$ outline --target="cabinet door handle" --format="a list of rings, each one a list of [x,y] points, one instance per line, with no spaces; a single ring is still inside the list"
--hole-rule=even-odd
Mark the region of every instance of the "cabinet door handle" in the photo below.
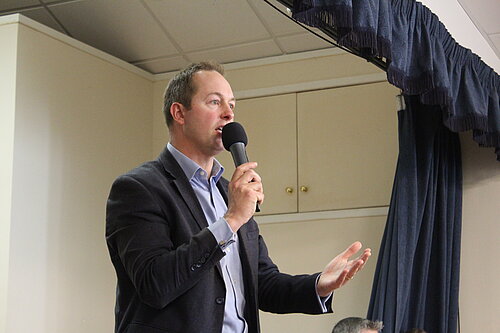
[[[308,192],[308,187],[304,186],[301,186],[300,189],[301,192]]]
[[[289,194],[292,194],[293,192],[293,188],[291,187],[286,187],[285,191]]]

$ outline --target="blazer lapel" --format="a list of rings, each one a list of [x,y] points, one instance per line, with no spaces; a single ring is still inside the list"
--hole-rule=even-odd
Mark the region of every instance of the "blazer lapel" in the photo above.
[[[166,172],[172,176],[170,180],[173,185],[177,188],[179,194],[185,202],[198,226],[199,226],[200,230],[209,226],[207,222],[202,208],[190,183],[184,172],[173,156],[165,146],[165,148],[158,158],[162,164]]]
[[[179,194],[189,209],[200,230],[208,227],[208,223],[204,214],[202,208],[190,183],[184,172],[173,156],[168,150],[166,146],[163,151],[158,158],[158,159],[163,166],[167,174],[171,176],[170,180],[174,187],[176,187]],[[219,261],[216,265],[216,269],[221,278],[223,278],[222,270]],[[226,196],[225,199],[227,201]]]

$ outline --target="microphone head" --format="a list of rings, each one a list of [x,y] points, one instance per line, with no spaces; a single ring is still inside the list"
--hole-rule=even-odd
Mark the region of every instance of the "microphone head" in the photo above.
[[[242,142],[246,147],[248,140],[245,131],[242,125],[236,122],[232,122],[225,125],[222,129],[222,138],[223,144],[225,149],[229,151],[232,145],[237,142]]]

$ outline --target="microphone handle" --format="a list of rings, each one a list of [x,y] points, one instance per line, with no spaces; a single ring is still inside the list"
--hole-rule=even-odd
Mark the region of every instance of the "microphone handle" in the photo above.
[[[230,147],[230,150],[235,166],[236,167],[249,161],[246,152],[245,146],[243,142],[235,142],[237,143],[233,143]]]
[[[249,161],[246,153],[245,144],[242,142],[237,142],[232,144],[229,148],[234,162],[236,167]],[[256,212],[260,212],[260,207],[258,201],[256,204]]]

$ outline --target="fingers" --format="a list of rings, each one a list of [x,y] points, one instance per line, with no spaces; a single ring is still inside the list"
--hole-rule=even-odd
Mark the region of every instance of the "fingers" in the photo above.
[[[350,280],[356,275],[359,270],[361,270],[364,265],[364,263],[362,260],[358,260],[354,262],[352,266],[347,273],[346,276],[347,279]]]
[[[236,168],[231,179],[231,182],[238,180],[248,172],[252,171],[254,172],[250,174],[253,176],[257,175],[258,176],[253,170],[254,169],[258,166],[256,162],[249,162],[241,165]],[[248,180],[249,172],[246,177]],[[258,177],[258,178],[260,182],[260,177]],[[247,182],[251,181],[251,179],[248,181]]]
[[[235,180],[238,182],[239,181],[242,183],[256,183],[261,184],[261,177],[253,170],[249,170],[242,174],[239,179]]]
[[[341,255],[343,258],[349,260],[349,258],[355,254],[361,249],[362,245],[359,241],[356,241],[347,248]],[[371,255],[371,249],[368,248],[364,250],[364,252],[357,258],[353,260],[361,260],[365,263]]]
[[[338,279],[341,286],[347,282],[349,280],[353,278],[351,277],[350,279],[349,274],[349,270],[345,269],[344,269],[341,274],[340,274]]]
[[[253,168],[257,167],[257,162],[250,162],[241,165],[236,169],[234,173],[231,181],[233,189],[237,189],[238,188],[242,190],[244,189],[248,190],[249,199],[254,196],[256,197],[255,202],[263,203],[264,199],[262,180],[260,176]]]
[[[361,242],[357,241],[356,241],[347,248],[341,255],[343,258],[347,259],[354,255],[355,254],[360,250],[362,246]]]
[[[368,260],[371,255],[371,249],[367,248],[369,249],[365,249],[365,250],[361,256],[360,257],[361,261],[362,259],[365,264],[367,260]]]
[[[366,262],[371,255],[371,249],[368,248],[364,250],[362,254],[355,259],[353,259],[353,261],[362,260],[364,262]]]
[[[360,256],[352,262],[352,265],[348,272],[346,277],[348,281],[349,280],[353,278],[359,271],[363,269],[366,263],[371,255],[371,249],[365,249],[362,255]]]
[[[264,198],[263,187],[261,183],[253,182],[249,182],[251,183],[246,183],[240,187],[245,188],[247,191],[246,201],[247,199],[255,204],[257,203],[261,204],[264,202]]]

